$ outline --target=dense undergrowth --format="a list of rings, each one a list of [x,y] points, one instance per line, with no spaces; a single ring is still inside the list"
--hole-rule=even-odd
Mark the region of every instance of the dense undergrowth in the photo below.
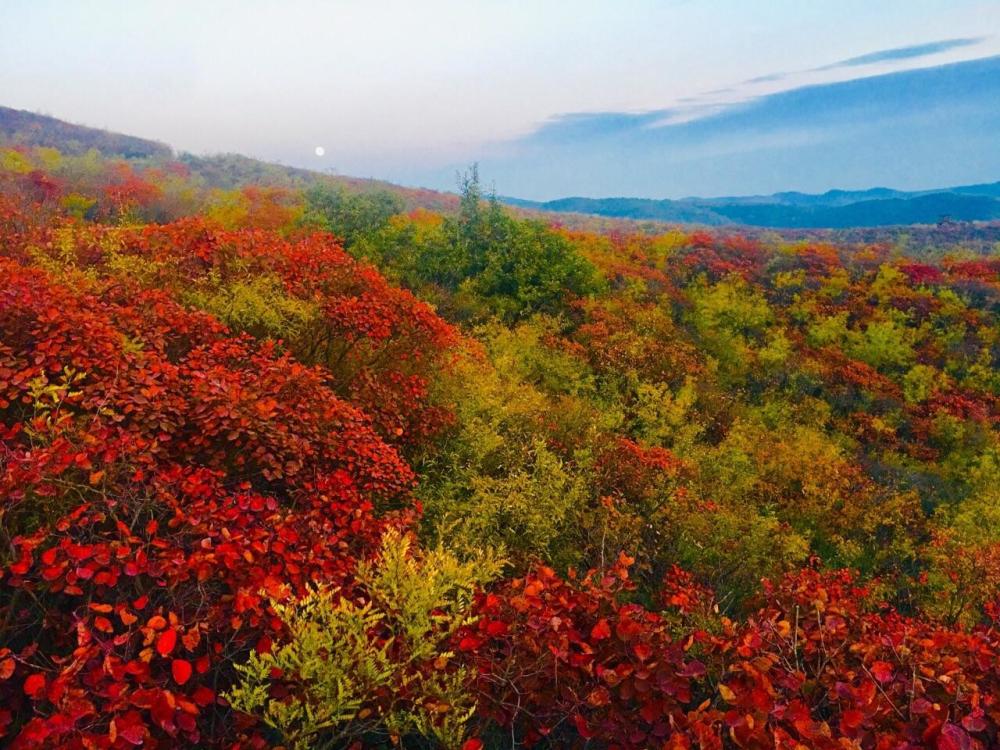
[[[454,213],[403,212],[392,196],[253,186],[222,190],[180,164],[133,162],[23,148],[0,150],[0,733],[10,747],[337,747],[879,748],[990,748],[1000,743],[1000,378],[1000,259],[950,247],[931,263],[881,245],[790,243],[693,232],[638,235],[573,231],[513,217],[482,195],[474,172]]]

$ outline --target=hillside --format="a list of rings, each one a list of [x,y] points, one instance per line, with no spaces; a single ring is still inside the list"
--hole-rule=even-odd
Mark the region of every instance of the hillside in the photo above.
[[[0,141],[19,145],[57,148],[65,153],[81,154],[92,148],[107,155],[119,155],[126,158],[172,158],[172,148],[164,144],[136,137],[73,124],[48,116],[0,106]]]
[[[186,153],[175,154],[171,147],[157,142],[67,122],[51,117],[0,106],[0,145],[17,145],[55,148],[69,155],[81,155],[91,149],[106,157],[119,157],[140,162],[167,163],[176,160],[202,179],[207,186],[228,189],[249,185],[289,188],[303,188],[318,184],[343,188],[352,192],[388,192],[399,198],[407,207],[440,210],[455,208],[458,198],[453,194],[430,190],[407,188],[378,180],[336,175],[267,162],[237,154],[197,155]]]
[[[524,747],[611,750],[889,750],[988,750],[1000,742],[1000,261],[943,225],[924,235],[933,253],[856,234],[787,234],[664,227],[596,232],[523,216],[487,199],[474,171],[448,211],[410,210],[400,192],[362,190],[240,157],[198,158],[82,153],[70,146],[0,145],[0,745],[22,749],[331,748],[338,750],[501,750]]]

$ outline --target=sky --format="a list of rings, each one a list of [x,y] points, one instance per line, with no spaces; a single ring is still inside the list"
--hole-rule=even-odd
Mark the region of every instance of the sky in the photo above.
[[[568,195],[669,197],[883,186],[913,189],[1000,179],[1000,67],[988,60],[1000,55],[1000,0],[421,0],[197,0],[87,0],[0,0],[0,104],[158,140],[193,153],[235,152],[292,165],[443,189],[454,188],[456,170],[476,160],[499,193],[540,200]]]

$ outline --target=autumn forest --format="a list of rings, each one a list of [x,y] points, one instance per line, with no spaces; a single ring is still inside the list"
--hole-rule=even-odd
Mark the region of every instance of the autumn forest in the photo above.
[[[162,152],[123,157],[91,148],[9,144],[0,148],[0,744],[14,748],[535,748],[826,750],[983,750],[1000,746],[1000,264],[995,246],[937,238],[932,249],[897,237],[807,236],[579,222],[503,207],[473,167],[462,176],[458,197],[247,168],[250,160],[186,160]]]

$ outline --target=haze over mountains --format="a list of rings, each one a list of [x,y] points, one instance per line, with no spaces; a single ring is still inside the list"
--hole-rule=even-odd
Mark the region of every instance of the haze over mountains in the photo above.
[[[599,199],[572,197],[542,202],[503,198],[507,204],[536,210],[585,214],[619,218],[713,225],[739,224],[751,226],[781,228],[830,228],[869,227],[914,224],[929,224],[950,221],[984,221],[1000,219],[1000,182],[914,192],[901,191],[881,187],[858,191],[831,190],[821,194],[785,192],[764,196],[744,196],[671,200],[657,200],[637,198],[609,198]]]

